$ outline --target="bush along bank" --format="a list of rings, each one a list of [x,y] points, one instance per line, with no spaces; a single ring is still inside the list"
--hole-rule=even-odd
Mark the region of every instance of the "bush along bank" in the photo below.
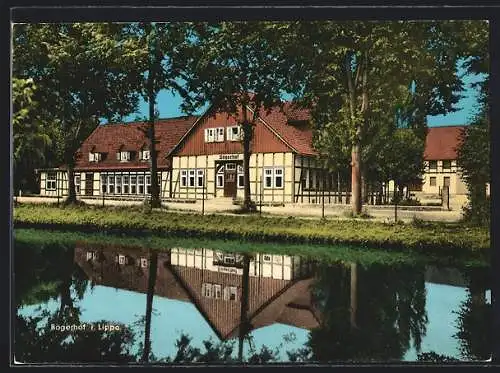
[[[376,222],[349,220],[314,220],[294,218],[212,215],[183,214],[157,210],[144,213],[140,208],[126,207],[105,208],[93,206],[59,208],[46,205],[19,205],[14,208],[14,228],[29,228],[58,229],[88,232],[107,232],[133,235],[152,234],[159,236],[181,236],[232,239],[266,242],[280,242],[318,244],[347,244],[362,247],[375,247],[388,250],[413,251],[435,257],[473,258],[489,262],[490,250],[490,238],[489,229],[465,226],[454,223],[387,224]]]

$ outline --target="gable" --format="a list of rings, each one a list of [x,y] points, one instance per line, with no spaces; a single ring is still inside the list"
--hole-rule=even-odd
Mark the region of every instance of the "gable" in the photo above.
[[[226,154],[243,153],[243,144],[239,141],[229,141],[227,138],[227,127],[238,126],[237,118],[226,113],[216,113],[211,115],[204,115],[182,141],[174,152],[176,156],[199,155]],[[257,120],[254,127],[254,135],[251,144],[251,153],[291,152],[293,150],[275,134],[261,121]],[[224,141],[220,142],[205,142],[205,129],[209,128],[224,128]],[[253,114],[249,111],[249,118]]]

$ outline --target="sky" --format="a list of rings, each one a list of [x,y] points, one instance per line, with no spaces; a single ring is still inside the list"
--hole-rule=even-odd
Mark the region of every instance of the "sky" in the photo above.
[[[458,111],[446,115],[432,116],[428,116],[428,126],[438,126],[461,125],[469,124],[475,112],[478,103],[479,91],[470,87],[472,83],[484,80],[485,74],[481,75],[465,75],[462,80],[466,89],[462,98],[456,106]],[[185,115],[181,110],[180,107],[182,101],[181,97],[163,89],[159,94],[157,100],[157,107],[160,118],[166,118],[177,117]],[[142,99],[139,108],[139,112],[132,114],[125,118],[125,121],[132,121],[138,119],[136,117],[147,118],[148,114],[148,104]],[[194,114],[201,115],[208,105],[198,111]],[[457,73],[464,74],[463,70],[459,68]]]

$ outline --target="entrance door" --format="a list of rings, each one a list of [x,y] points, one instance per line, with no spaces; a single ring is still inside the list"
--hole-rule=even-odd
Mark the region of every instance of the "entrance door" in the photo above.
[[[224,174],[224,197],[236,197],[236,193],[237,189],[236,184],[236,163],[228,163],[225,165]]]
[[[93,195],[93,173],[86,173],[85,184],[85,195]]]

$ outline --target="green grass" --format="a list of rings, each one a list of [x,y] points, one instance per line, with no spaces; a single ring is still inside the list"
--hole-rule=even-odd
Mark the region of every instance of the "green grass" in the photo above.
[[[202,239],[235,239],[253,244],[257,242],[278,242],[294,244],[323,245],[341,244],[350,248],[383,249],[395,252],[411,252],[425,255],[430,258],[441,258],[475,260],[489,262],[490,248],[489,229],[468,227],[455,223],[388,224],[366,220],[317,220],[294,218],[263,217],[254,215],[244,216],[181,214],[165,211],[153,211],[147,214],[139,208],[129,207],[101,207],[93,206],[60,208],[47,205],[21,205],[16,206],[14,210],[14,224],[16,228],[30,227],[81,231],[88,232],[103,231],[131,235],[143,234],[157,236],[181,236]]]

